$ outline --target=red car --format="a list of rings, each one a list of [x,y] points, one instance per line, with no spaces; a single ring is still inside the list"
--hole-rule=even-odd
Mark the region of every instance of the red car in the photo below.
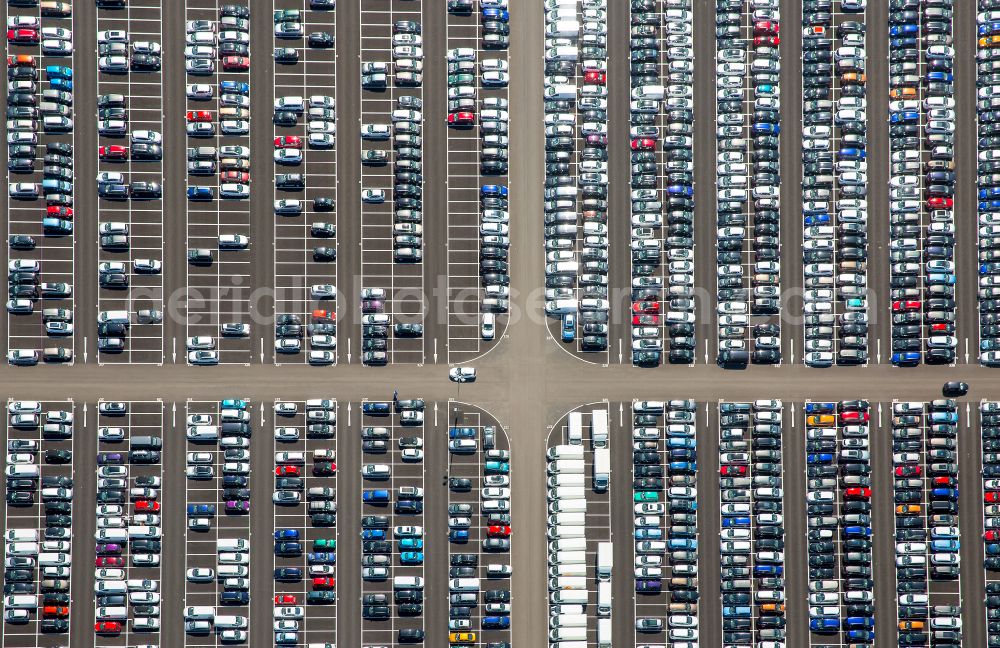
[[[69,614],[69,609],[65,606],[45,606],[43,609],[43,616],[47,618],[66,618]]]
[[[128,148],[120,145],[106,145],[99,147],[99,157],[104,160],[127,160],[128,156]]]
[[[921,473],[921,467],[918,465],[910,465],[906,466],[897,466],[894,471],[896,477],[918,477]]]
[[[744,465],[725,465],[720,467],[720,475],[730,477],[741,476],[745,476],[748,467]]]
[[[488,536],[493,537],[508,537],[511,532],[511,528],[508,526],[492,525],[487,528]]]
[[[660,303],[657,301],[637,301],[632,304],[632,313],[659,313],[660,309]]]
[[[948,323],[936,323],[931,325],[930,329],[934,332],[948,333],[952,332],[951,327]]]
[[[290,594],[280,594],[274,596],[274,604],[279,605],[297,605],[297,600],[295,596]]]
[[[853,411],[849,411],[841,413],[841,421],[845,423],[850,422],[867,422],[869,419],[869,414],[867,411],[863,412]]]
[[[592,70],[584,73],[584,82],[590,84],[606,85],[606,73],[602,71]]]
[[[933,479],[933,483],[935,486],[946,487],[950,487],[957,486],[957,483],[954,477],[950,476],[938,476]]]
[[[475,113],[464,111],[459,112],[453,112],[448,115],[447,122],[450,125],[458,125],[473,124],[476,118]]]
[[[311,315],[313,319],[318,322],[327,321],[332,322],[336,320],[336,314],[332,311],[320,309],[316,309],[312,311]]]
[[[331,589],[335,589],[335,579],[332,577],[314,577],[312,580],[312,585],[313,589],[322,590]]]
[[[200,122],[211,122],[213,118],[211,112],[200,110],[188,111],[186,114],[187,123]]]
[[[37,64],[35,57],[31,55],[23,55],[15,55],[7,57],[7,63],[8,67],[25,66],[35,67]]]
[[[1000,537],[1000,531],[995,530],[986,531],[983,535],[983,539],[987,541],[997,541]]]
[[[46,212],[47,216],[68,219],[72,219],[74,212],[72,207],[56,206],[47,206]]]
[[[757,36],[753,38],[753,43],[755,47],[764,46],[768,46],[777,47],[780,43],[780,37],[776,36]]]
[[[298,466],[288,465],[281,466],[277,466],[275,469],[275,475],[279,477],[296,477],[300,476],[300,470]]]
[[[302,148],[302,142],[300,137],[296,136],[287,135],[274,138],[274,145],[275,149],[280,149],[291,148],[298,149]]]
[[[114,621],[107,621],[103,622],[95,622],[94,627],[95,633],[100,634],[118,634],[121,632],[122,626],[120,622]]]
[[[871,488],[853,487],[845,490],[844,495],[845,499],[852,499],[856,500],[858,499],[869,500],[871,497]]]
[[[632,326],[655,326],[659,325],[659,316],[652,314],[637,314],[632,316]]]
[[[137,500],[134,504],[136,512],[160,512],[160,503],[156,501],[144,500]]]
[[[950,209],[953,207],[954,203],[953,199],[948,197],[930,197],[927,202],[930,209]]]
[[[7,32],[7,37],[9,42],[21,44],[39,44],[39,34],[37,30],[31,29],[23,29],[9,29]]]
[[[631,139],[631,150],[651,150],[655,148],[655,140],[647,138],[643,138],[639,139]]]
[[[779,33],[780,29],[778,22],[774,21],[756,21],[753,26],[755,35],[776,35]]]
[[[249,172],[231,170],[220,173],[220,182],[233,182],[247,184],[250,180],[250,176]]]
[[[249,57],[237,56],[227,56],[222,59],[222,66],[225,71],[244,71],[249,70],[250,65],[250,61]]]
[[[95,567],[124,567],[124,559],[116,556],[99,556],[95,558]]]
[[[1000,491],[989,491],[984,494],[984,502],[989,503],[1000,503]]]
[[[892,309],[895,312],[902,312],[920,310],[920,301],[910,300],[908,301],[899,301],[893,302]]]

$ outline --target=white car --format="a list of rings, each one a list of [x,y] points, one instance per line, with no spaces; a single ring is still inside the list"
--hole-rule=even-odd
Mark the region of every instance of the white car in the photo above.
[[[336,298],[337,290],[335,286],[331,284],[316,284],[311,286],[310,293],[311,298],[316,299],[332,299]]]
[[[462,383],[469,382],[474,382],[476,379],[476,369],[472,367],[455,367],[449,370],[449,379],[454,382]]]

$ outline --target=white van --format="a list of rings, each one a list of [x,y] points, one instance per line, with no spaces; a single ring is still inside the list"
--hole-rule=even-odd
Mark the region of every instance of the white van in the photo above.
[[[550,602],[553,604],[574,604],[585,605],[588,601],[588,591],[575,590],[564,590],[554,591],[550,593]]]
[[[66,553],[40,553],[37,558],[39,567],[50,566],[68,566],[72,563],[71,555]]]
[[[162,533],[161,528],[156,526],[140,525],[133,526],[129,525],[127,529],[129,539],[156,539],[161,537]]]
[[[613,561],[613,544],[610,542],[602,542],[598,544],[597,561],[597,576],[599,581],[611,581]]]
[[[95,595],[123,595],[127,593],[127,586],[125,581],[121,580],[102,580],[95,583]]]
[[[10,542],[6,544],[6,557],[19,556],[37,556],[39,552],[39,546],[37,542]]]
[[[611,619],[604,618],[598,620],[597,631],[597,648],[611,648],[612,644],[612,624]]]
[[[5,476],[9,478],[14,478],[37,479],[40,473],[38,464],[17,464],[15,465],[10,465],[5,468]]]
[[[111,607],[98,607],[95,614],[98,620],[124,620],[128,618],[128,608],[124,606],[115,606]]]
[[[212,606],[189,606],[184,609],[184,616],[185,620],[213,620],[215,617],[215,608]]]
[[[100,312],[97,318],[98,324],[109,323],[118,323],[128,325],[129,323],[129,312],[122,310],[120,311],[104,311]]]
[[[248,621],[247,617],[232,615],[215,616],[215,627],[218,629],[248,629]]]
[[[587,639],[587,627],[561,627],[551,629],[549,633],[549,639],[552,641],[564,641],[568,640],[577,641],[582,641]]]
[[[585,628],[587,625],[588,616],[585,614],[574,615],[576,614],[566,614],[564,615],[555,615],[550,621],[550,626],[556,628],[564,627],[567,628]]]
[[[574,37],[578,36],[580,29],[580,23],[575,20],[570,20],[558,20],[547,24],[545,28],[545,35],[548,37]],[[559,48],[553,48],[558,50]]]
[[[586,537],[586,527],[582,525],[565,525],[563,526],[550,527],[547,531],[547,535],[549,539],[575,538]]]
[[[586,525],[586,514],[582,512],[568,512],[566,513],[559,513],[548,516],[548,521],[549,526],[568,525]]]
[[[568,487],[585,487],[585,476],[582,474],[562,474],[550,476],[548,479],[547,484],[549,488]]]
[[[586,539],[575,538],[573,539],[560,539],[549,542],[549,552],[578,551],[586,551],[587,547]]]
[[[548,498],[551,502],[553,500],[576,499],[586,499],[586,491],[584,487],[568,486],[548,489]]]
[[[12,595],[4,597],[4,607],[8,609],[36,609],[38,604],[36,595]]]
[[[449,580],[449,589],[451,593],[472,592],[478,592],[480,589],[480,582],[478,578],[458,578]],[[394,588],[395,586],[395,579],[394,580]]]
[[[558,551],[549,554],[549,562],[555,564],[581,564],[587,562],[587,551]]]
[[[219,565],[216,570],[217,576],[220,579],[235,578],[245,578],[249,576],[249,571],[247,567],[242,565]]]
[[[584,577],[558,577],[558,578],[549,578],[549,590],[587,590],[587,579]]]
[[[240,552],[220,552],[218,555],[218,564],[243,565],[249,565],[249,557],[248,553]]]
[[[584,475],[585,463],[581,458],[580,460],[559,460],[549,463],[547,468],[549,473],[554,474],[575,474]]]
[[[545,308],[546,313],[550,315],[560,315],[577,312],[579,303],[577,299],[559,299],[546,302]],[[566,262],[561,262],[551,265],[572,264],[573,270],[568,268],[559,272],[547,272],[547,274],[575,274],[576,262],[568,261]]]
[[[559,564],[550,566],[548,572],[551,578],[567,576],[587,576],[587,568],[586,564],[580,563],[573,563],[571,564]]]
[[[584,457],[584,448],[580,445],[558,445],[547,449],[546,456],[549,461],[564,459],[573,459],[582,460]]]
[[[597,608],[598,616],[605,617],[610,617],[612,608],[612,583],[609,581],[598,583],[598,589]]]
[[[481,338],[486,341],[493,340],[495,337],[496,317],[494,313],[485,313],[482,315],[481,330]]]
[[[631,92],[632,99],[642,99],[663,100],[665,93],[665,87],[662,85],[641,85],[643,86],[634,87]]]
[[[247,540],[242,538],[235,539],[232,538],[228,539],[218,539],[216,542],[216,546],[217,552],[232,551],[244,552],[249,551],[249,544]]]
[[[424,580],[422,577],[414,576],[398,576],[393,578],[393,589],[398,590],[413,589],[422,590],[424,586]],[[475,579],[460,579],[463,580],[477,580]],[[478,588],[478,579],[477,581],[477,590]]]
[[[199,425],[197,426],[188,426],[186,435],[188,441],[197,442],[205,442],[216,441],[219,436],[219,430],[218,426],[210,425]]]
[[[587,508],[587,504],[586,499],[565,499],[550,502],[548,508],[549,514],[582,512],[586,512]]]
[[[160,621],[158,617],[137,617],[132,620],[132,629],[136,632],[158,632],[160,629]]]
[[[5,538],[6,542],[37,542],[39,537],[39,532],[35,529],[10,529],[6,531]]]

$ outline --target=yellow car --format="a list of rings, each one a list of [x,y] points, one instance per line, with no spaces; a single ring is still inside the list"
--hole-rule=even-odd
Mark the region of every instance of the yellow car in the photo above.
[[[898,629],[903,631],[914,630],[921,630],[925,627],[924,622],[920,621],[910,620],[905,621],[900,621],[898,624]]]
[[[822,414],[820,415],[812,415],[807,418],[807,425],[815,427],[829,427],[835,425],[835,416],[828,414]]]
[[[470,632],[452,632],[449,636],[450,643],[456,643],[475,642],[477,639],[476,633]]]
[[[1000,35],[982,36],[978,41],[978,45],[981,47],[997,47],[1000,43]]]

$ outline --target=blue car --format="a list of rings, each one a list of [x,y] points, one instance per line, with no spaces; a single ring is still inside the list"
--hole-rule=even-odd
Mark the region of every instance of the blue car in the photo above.
[[[1000,543],[988,543],[985,547],[985,551],[986,555],[992,556],[996,556],[1000,555]]]
[[[750,518],[745,516],[740,516],[736,517],[724,517],[722,520],[722,528],[739,527],[749,527],[751,523]]]
[[[247,401],[240,399],[225,399],[220,402],[220,409],[234,409],[245,410],[248,405]]]
[[[755,94],[760,95],[772,95],[777,93],[777,87],[772,84],[762,84],[754,87]]]
[[[496,8],[485,8],[482,10],[483,20],[495,20],[503,22],[509,22],[509,14],[507,10]]]
[[[833,455],[829,453],[818,453],[807,455],[807,464],[827,464],[832,463],[833,459]]]
[[[870,537],[872,534],[872,530],[870,527],[857,525],[843,527],[843,534],[847,537]]]
[[[727,606],[723,608],[723,618],[746,618],[751,617],[751,608],[748,606]]]
[[[214,504],[187,504],[187,517],[214,516],[216,508]]]
[[[920,352],[906,352],[904,353],[896,353],[892,354],[891,359],[892,364],[898,366],[917,366],[920,362]]]
[[[949,412],[940,411],[936,412],[931,412],[929,416],[931,423],[950,423],[955,424],[959,422],[959,416],[957,412]]]
[[[673,461],[668,464],[668,472],[675,473],[694,474],[697,469],[697,462],[681,461]]]
[[[861,148],[851,147],[840,148],[838,152],[838,158],[848,160],[862,160],[866,159],[866,150]]]
[[[327,564],[329,565],[336,564],[336,554],[332,552],[316,552],[307,554],[307,560],[308,564]]]
[[[809,623],[810,631],[821,633],[833,633],[839,631],[840,626],[840,622],[839,618],[812,618]]]
[[[752,134],[773,135],[780,135],[780,125],[769,123],[755,123],[752,127]]]
[[[991,22],[979,25],[978,30],[978,35],[982,36],[996,33],[1000,33],[1000,22]]]
[[[848,641],[870,643],[874,640],[874,630],[860,630],[856,629],[854,630],[849,630],[846,634]]]
[[[955,553],[960,550],[960,541],[953,539],[940,539],[938,540],[932,540],[929,547],[932,552],[938,552]]]
[[[895,124],[907,122],[914,122],[919,121],[919,113],[916,111],[905,111],[901,112],[897,112],[890,115],[890,123]]]
[[[900,25],[894,25],[890,27],[889,34],[890,37],[894,37],[912,35],[916,35],[919,30],[918,25],[914,24],[902,24]]]
[[[895,38],[890,40],[891,47],[894,49],[911,48],[916,47],[917,43],[917,38],[907,37],[905,38]]]
[[[214,190],[210,187],[195,186],[187,188],[187,196],[190,201],[209,201],[214,199]]]
[[[983,201],[979,202],[978,207],[979,211],[1000,211],[1000,200],[992,200],[990,201]]]
[[[281,529],[274,531],[274,541],[293,541],[299,539],[299,530],[295,529]]]
[[[469,534],[468,530],[462,529],[453,529],[449,531],[448,538],[449,542],[456,543],[467,543],[469,540]]]
[[[361,534],[361,539],[364,541],[378,541],[385,540],[386,536],[386,533],[384,529],[364,529]]]
[[[675,538],[667,540],[667,550],[670,551],[682,550],[697,551],[698,544],[696,539],[684,538]]]
[[[563,342],[571,342],[575,340],[576,326],[576,317],[575,313],[565,313],[562,318],[561,338]]]
[[[42,221],[43,230],[45,234],[71,234],[73,230],[73,225],[72,221],[51,217],[44,217]]]
[[[50,88],[56,90],[71,92],[73,91],[73,82],[71,79],[63,78],[54,78],[50,80]]]
[[[634,540],[663,540],[663,530],[660,528],[636,528],[634,531]]]
[[[829,224],[831,221],[830,215],[826,213],[820,213],[822,214],[808,215],[804,216],[804,225],[809,226]]]
[[[248,95],[250,90],[249,84],[245,82],[238,82],[229,80],[225,80],[220,82],[219,86],[220,90],[220,94],[234,93],[244,95]]]
[[[303,550],[302,544],[298,542],[276,542],[274,546],[274,554],[280,556],[298,556],[302,554]]]
[[[69,80],[73,78],[73,73],[71,68],[65,66],[51,65],[45,68],[46,79],[51,80],[57,78],[65,79]]]
[[[509,462],[491,460],[486,462],[485,467],[486,474],[505,474],[509,473]]]
[[[363,414],[375,416],[387,416],[391,414],[391,403],[382,401],[369,401],[363,403],[362,408]]]
[[[468,427],[451,427],[449,430],[449,439],[472,439],[476,437],[476,432],[474,428]]]
[[[927,80],[930,82],[935,82],[952,83],[954,78],[952,73],[939,71],[932,71],[927,74]]]
[[[674,448],[696,448],[696,443],[693,438],[675,437],[667,437],[667,447]]]
[[[398,548],[401,550],[422,550],[423,546],[423,540],[419,538],[404,538],[398,541]]]
[[[1000,198],[1000,187],[990,187],[978,190],[978,198],[981,200],[987,200],[991,199]]]
[[[384,504],[389,502],[389,494],[388,490],[382,489],[377,489],[373,490],[365,490],[363,493],[363,502],[373,504]]]
[[[860,616],[852,616],[845,619],[845,626],[850,629],[857,629],[874,628],[874,620],[872,617]]]
[[[833,413],[835,410],[835,404],[831,402],[810,402],[805,405],[807,415],[808,414],[827,413]]]
[[[754,565],[753,571],[754,577],[781,577],[783,574],[783,566],[779,565],[766,564]]]
[[[672,195],[693,196],[693,187],[686,185],[679,185],[675,184],[667,187],[667,194]]]
[[[506,198],[508,195],[508,188],[504,185],[483,185],[481,188],[481,196],[499,197]]]
[[[956,276],[951,273],[929,273],[926,278],[926,283],[930,285],[954,285],[956,282]]]
[[[405,552],[401,552],[399,556],[400,560],[403,564],[423,564],[424,556],[423,552],[407,551]]]
[[[483,629],[506,629],[510,627],[510,618],[506,616],[488,616],[483,618],[481,624]]]
[[[282,567],[274,569],[274,580],[282,582],[293,582],[301,580],[303,576],[303,571],[299,568]]]

